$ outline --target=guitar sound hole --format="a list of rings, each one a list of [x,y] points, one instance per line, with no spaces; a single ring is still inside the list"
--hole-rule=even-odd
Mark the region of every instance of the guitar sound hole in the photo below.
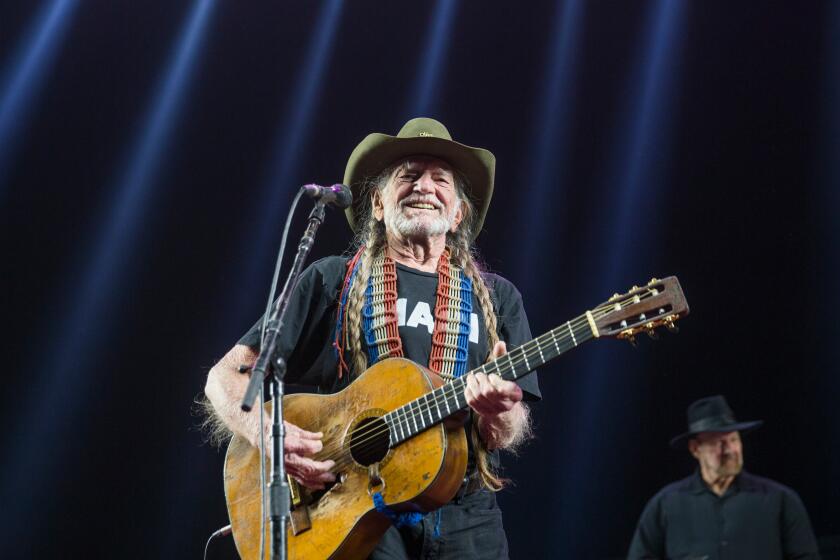
[[[372,464],[383,460],[389,449],[389,433],[388,426],[382,418],[375,417],[362,420],[350,434],[350,452],[353,459],[358,463],[364,466],[368,466]]]

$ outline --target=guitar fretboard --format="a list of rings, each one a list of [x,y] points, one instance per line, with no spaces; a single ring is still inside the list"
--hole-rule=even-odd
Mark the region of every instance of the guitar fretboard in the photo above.
[[[523,377],[542,365],[593,337],[592,327],[584,314],[510,351],[502,357],[473,370],[469,373],[497,374],[504,379],[513,381]],[[391,447],[440,422],[447,417],[467,407],[464,391],[466,384],[466,374],[388,413],[383,418],[389,427]]]

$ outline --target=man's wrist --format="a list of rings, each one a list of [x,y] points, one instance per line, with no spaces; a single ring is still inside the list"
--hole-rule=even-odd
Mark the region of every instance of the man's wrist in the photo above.
[[[489,450],[493,450],[504,446],[510,434],[510,420],[504,416],[510,416],[510,411],[496,414],[479,414],[477,419],[479,434]]]
[[[477,420],[479,434],[489,450],[502,449],[511,449],[515,448],[530,436],[530,423],[527,407],[520,402],[510,410],[496,414],[483,415],[479,414]]]

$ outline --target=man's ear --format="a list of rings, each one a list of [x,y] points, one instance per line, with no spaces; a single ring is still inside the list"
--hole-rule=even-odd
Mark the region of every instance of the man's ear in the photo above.
[[[371,193],[371,197],[372,211],[374,218],[378,221],[382,221],[384,216],[384,205],[382,199],[382,195],[380,189],[374,188]]]
[[[452,225],[450,229],[451,232],[455,232],[460,224],[464,217],[463,206],[464,208],[463,202],[459,200],[459,205],[456,211]]]
[[[695,459],[699,459],[699,452],[698,454],[699,443],[696,439],[692,438],[688,442],[687,446],[690,453]]]

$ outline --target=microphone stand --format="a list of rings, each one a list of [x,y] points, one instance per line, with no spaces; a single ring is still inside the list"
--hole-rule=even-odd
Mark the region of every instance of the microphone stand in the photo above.
[[[269,514],[271,529],[271,559],[285,560],[287,556],[287,536],[286,525],[290,507],[290,496],[283,458],[285,431],[282,418],[283,381],[286,371],[286,363],[283,357],[274,358],[278,337],[284,325],[284,319],[291,295],[296,286],[305,261],[314,243],[315,235],[325,216],[325,203],[318,199],[308,219],[308,225],[299,244],[297,253],[282,292],[273,308],[266,327],[261,346],[261,351],[252,370],[250,381],[241,405],[242,410],[247,412],[251,410],[261,385],[269,371],[273,373],[270,383],[270,393],[273,400],[271,437],[272,451],[271,472],[269,486]]]

